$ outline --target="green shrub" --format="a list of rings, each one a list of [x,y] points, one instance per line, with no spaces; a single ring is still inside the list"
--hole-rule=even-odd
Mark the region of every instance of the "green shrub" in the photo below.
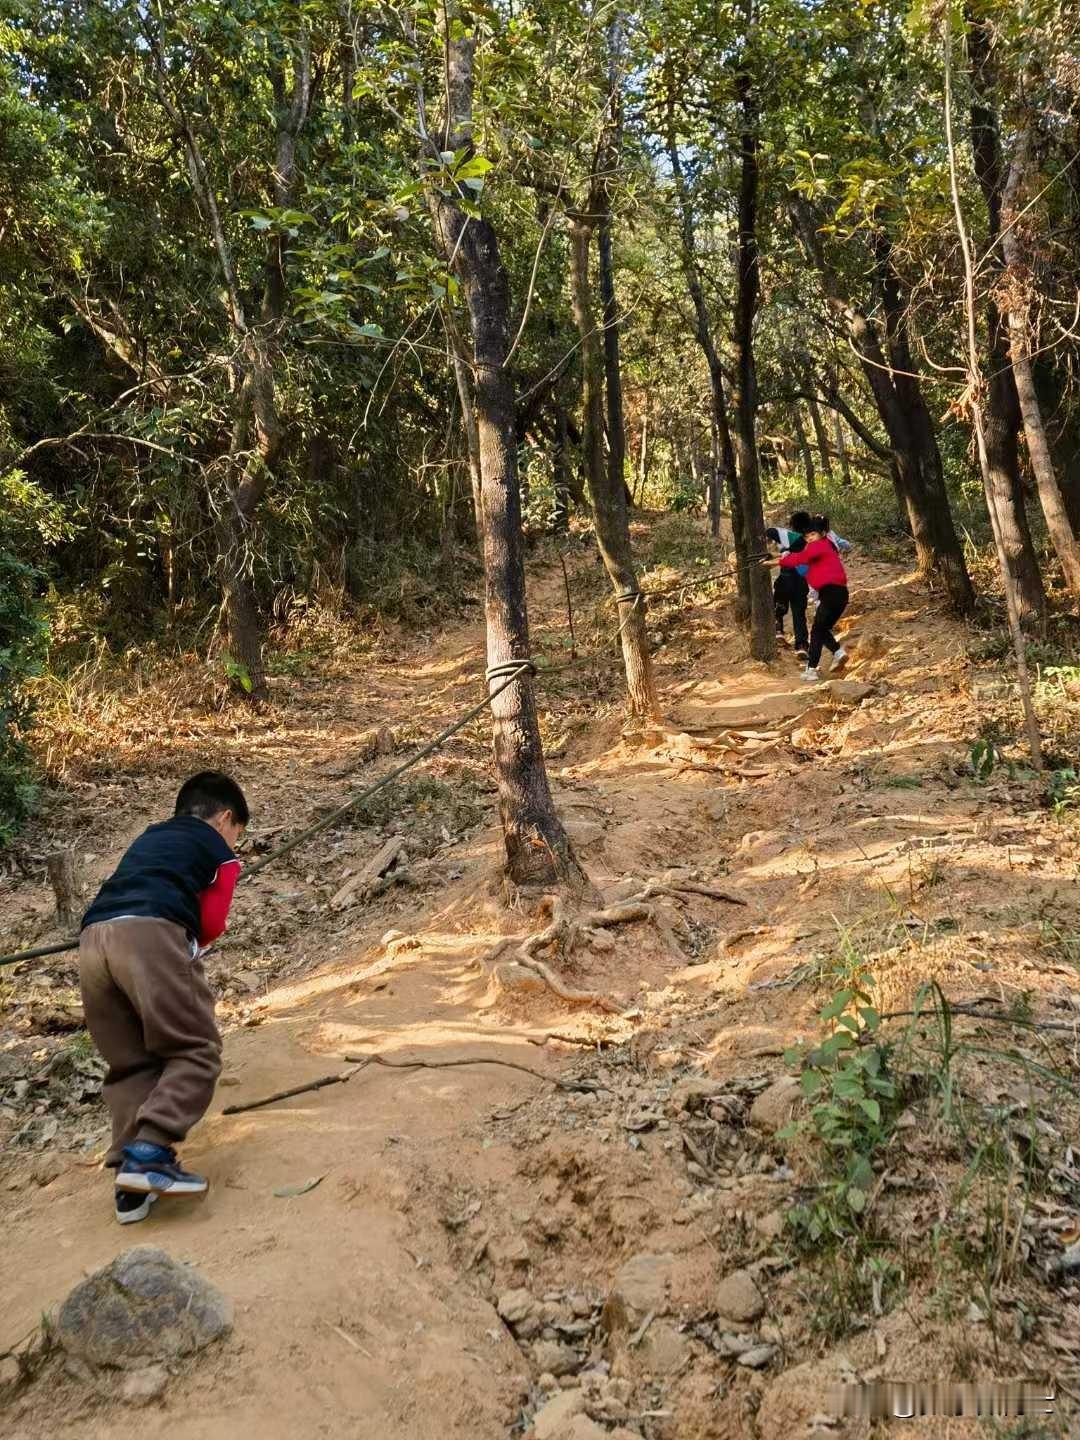
[[[46,652],[48,631],[41,594],[45,579],[40,564],[47,548],[64,534],[64,520],[60,507],[16,470],[0,474],[0,844],[7,843],[33,807],[35,793],[32,764],[26,739],[32,708],[24,683],[40,671]]]

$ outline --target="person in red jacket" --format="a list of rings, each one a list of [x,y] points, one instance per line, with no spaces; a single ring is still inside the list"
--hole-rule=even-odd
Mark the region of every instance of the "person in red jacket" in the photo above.
[[[832,672],[838,671],[847,661],[847,654],[833,634],[833,627],[846,609],[849,599],[846,571],[838,549],[829,538],[830,524],[827,516],[813,517],[806,531],[806,547],[797,553],[790,552],[764,562],[768,565],[778,565],[783,569],[793,569],[800,566],[808,567],[806,578],[809,587],[818,592],[819,600],[811,631],[807,664],[802,680],[812,683],[820,679],[818,668],[823,647],[833,655]]]
[[[102,1093],[112,1119],[112,1141],[105,1164],[115,1170],[115,1216],[122,1225],[143,1220],[159,1195],[196,1196],[207,1192],[207,1179],[181,1168],[175,1148],[209,1107],[220,1071],[221,1040],[215,1022],[214,1003],[201,960],[202,951],[223,933],[241,864],[234,850],[250,818],[246,799],[236,782],[220,772],[201,772],[187,780],[177,795],[173,816],[146,829],[131,845],[83,917],[80,938],[79,973],[87,1028],[108,1066]]]

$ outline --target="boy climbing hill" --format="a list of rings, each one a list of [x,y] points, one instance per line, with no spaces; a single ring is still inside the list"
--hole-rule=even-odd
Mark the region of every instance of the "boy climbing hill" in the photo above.
[[[214,1004],[201,961],[201,950],[223,933],[241,863],[233,852],[250,818],[242,789],[227,775],[209,771],[192,776],[180,789],[172,818],[150,826],[131,845],[86,912],[80,936],[79,971],[87,1028],[109,1067],[102,1091],[112,1119],[112,1141],[105,1164],[116,1169],[116,1217],[121,1224],[143,1220],[158,1195],[191,1196],[206,1193],[208,1181],[181,1168],[174,1147],[208,1110],[220,1071],[221,1040],[214,1019]]]

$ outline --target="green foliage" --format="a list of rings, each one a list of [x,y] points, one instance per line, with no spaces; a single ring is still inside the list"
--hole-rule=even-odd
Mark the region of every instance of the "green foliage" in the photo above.
[[[808,1119],[795,1122],[787,1134],[807,1133],[816,1141],[823,1174],[815,1200],[792,1211],[791,1223],[797,1236],[809,1245],[842,1240],[861,1229],[875,1175],[873,1161],[890,1134],[898,1088],[891,1071],[892,1046],[880,1037],[881,1017],[872,1002],[869,977],[862,965],[852,967],[852,982],[835,993],[818,1017],[830,1032],[816,1045],[803,1045],[788,1052],[788,1062],[801,1065],[800,1085],[810,1107]]]
[[[45,656],[48,631],[40,595],[43,577],[40,568],[21,557],[39,555],[66,532],[62,512],[17,470],[0,474],[0,843],[7,842],[31,809],[36,793],[25,735],[33,712],[25,682],[39,673]]]

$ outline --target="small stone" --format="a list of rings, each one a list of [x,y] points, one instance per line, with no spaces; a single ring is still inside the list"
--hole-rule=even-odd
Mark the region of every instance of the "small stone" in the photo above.
[[[524,1288],[517,1288],[500,1294],[496,1308],[502,1319],[512,1326],[516,1326],[536,1314],[537,1304],[530,1292]]]
[[[120,1398],[130,1404],[143,1405],[159,1398],[164,1394],[168,1381],[168,1373],[163,1365],[152,1365],[129,1373],[124,1377],[120,1389]]]
[[[607,1311],[620,1312],[630,1323],[639,1323],[649,1311],[658,1316],[666,1312],[669,1306],[669,1294],[674,1258],[671,1253],[656,1254],[642,1253],[633,1257],[622,1266],[615,1277],[606,1307]]]
[[[589,947],[594,952],[600,954],[612,952],[616,946],[615,938],[606,930],[596,929],[589,932]]]
[[[758,1217],[755,1221],[755,1227],[760,1235],[769,1240],[777,1238],[782,1234],[785,1226],[785,1218],[783,1213],[777,1209]]]
[[[46,1153],[35,1160],[32,1171],[32,1179],[37,1186],[44,1188],[51,1184],[63,1174],[66,1168],[63,1158],[55,1153]]]
[[[762,1344],[754,1347],[746,1351],[738,1357],[737,1364],[755,1370],[764,1368],[770,1362],[777,1352],[777,1346],[770,1344]]]
[[[520,1235],[507,1240],[492,1239],[487,1246],[487,1254],[495,1266],[513,1269],[523,1269],[528,1267],[531,1261],[531,1257],[527,1242]]]
[[[231,1306],[224,1296],[194,1269],[179,1264],[161,1249],[142,1245],[126,1251],[75,1287],[61,1306],[57,1323],[58,1338],[68,1353],[96,1365],[132,1370],[144,1369],[148,1362],[192,1354],[228,1333],[232,1324]]]
[[[720,1355],[726,1358],[735,1358],[754,1348],[755,1342],[753,1336],[724,1332],[716,1343],[716,1347]]]
[[[533,1358],[537,1370],[549,1373],[558,1378],[575,1373],[581,1366],[581,1362],[576,1352],[569,1347],[556,1341],[540,1340],[533,1347]]]
[[[874,685],[855,680],[836,680],[827,682],[826,688],[834,700],[847,704],[857,704],[871,695],[874,690]]]
[[[560,1440],[569,1424],[575,1416],[584,1413],[585,1401],[583,1391],[579,1388],[571,1388],[557,1393],[536,1412],[533,1422],[533,1432],[534,1440]]]
[[[579,1318],[584,1318],[590,1316],[594,1307],[592,1302],[585,1294],[575,1293],[568,1297],[572,1313]]]
[[[721,1281],[715,1296],[715,1306],[721,1316],[738,1324],[750,1324],[761,1316],[764,1310],[764,1299],[753,1278],[747,1270],[735,1270]]]
[[[799,1082],[794,1077],[786,1076],[777,1080],[758,1096],[752,1104],[749,1114],[750,1125],[773,1135],[788,1124],[801,1100],[802,1092]]]
[[[670,1321],[658,1320],[652,1324],[641,1347],[641,1352],[650,1370],[659,1375],[675,1375],[682,1369],[690,1352],[689,1342]]]

